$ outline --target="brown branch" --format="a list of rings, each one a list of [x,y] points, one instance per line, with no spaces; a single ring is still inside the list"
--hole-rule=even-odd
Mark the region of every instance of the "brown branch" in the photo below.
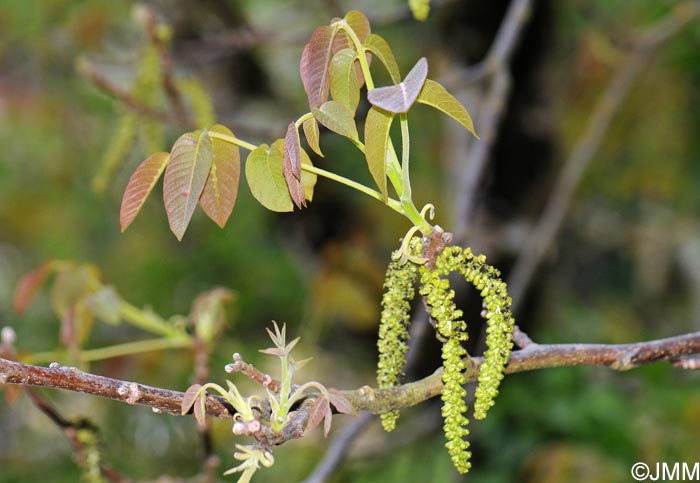
[[[674,337],[637,343],[612,345],[598,344],[555,344],[551,345],[530,343],[523,349],[513,352],[506,370],[508,374],[546,368],[577,366],[605,366],[617,370],[628,370],[647,364],[660,361],[678,361],[683,356],[700,354],[700,331]],[[180,406],[184,393],[105,377],[84,372],[72,367],[61,367],[54,363],[48,368],[19,363],[0,358],[0,383],[54,388],[86,393],[128,403],[152,407],[156,411],[180,416]],[[358,411],[368,411],[376,414],[390,410],[414,406],[441,393],[441,367],[431,375],[418,381],[387,389],[374,389],[368,386],[343,392]],[[277,445],[302,436],[311,401],[307,400],[293,415],[282,435],[260,434],[271,445]],[[207,400],[207,414],[214,417],[232,418],[235,413],[221,398],[210,396]],[[473,357],[465,374],[468,381],[475,381],[483,358]]]
[[[566,161],[539,221],[523,245],[508,282],[509,291],[513,300],[513,311],[516,312],[536,270],[553,241],[584,172],[591,162],[601,143],[615,114],[620,107],[643,68],[647,65],[654,50],[677,33],[691,21],[700,15],[700,4],[696,2],[685,2],[677,5],[668,16],[643,32],[635,43],[635,47],[627,60],[618,70],[596,105],[584,132]]]

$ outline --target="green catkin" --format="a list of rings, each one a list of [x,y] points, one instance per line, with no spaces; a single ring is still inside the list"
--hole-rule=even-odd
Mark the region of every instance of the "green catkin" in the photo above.
[[[408,2],[411,10],[415,19],[421,21],[425,21],[428,17],[430,9],[430,0],[409,0]]]
[[[98,193],[104,191],[108,183],[111,182],[114,172],[132,148],[136,134],[137,126],[137,116],[130,112],[124,112],[120,116],[101,161],[99,170],[93,178],[91,182],[91,186],[92,190]]]
[[[197,80],[191,79],[179,79],[177,82],[177,87],[180,92],[188,102],[196,124],[203,127],[211,127],[216,121],[216,117],[212,99],[204,87]]]
[[[455,271],[461,273],[480,293],[483,299],[487,324],[487,349],[479,372],[474,413],[476,419],[483,419],[493,402],[512,348],[512,334],[514,321],[510,312],[511,300],[508,296],[506,285],[500,278],[500,272],[487,264],[484,255],[474,256],[470,250],[459,247],[446,247],[436,259],[434,270],[421,267],[421,286],[420,293],[426,297],[439,335],[444,339],[443,350],[443,415],[447,449],[457,470],[464,474],[470,469],[468,443],[465,438],[468,434],[466,413],[464,364],[463,358],[467,353],[460,344],[468,338],[466,323],[462,319],[463,312],[454,305],[454,293],[445,277]]]
[[[405,356],[408,349],[407,342],[409,338],[408,325],[410,318],[410,302],[413,298],[415,293],[415,283],[418,273],[418,266],[410,261],[403,262],[398,259],[400,254],[395,252],[387,269],[384,286],[385,290],[382,301],[382,309],[377,346],[379,353],[379,359],[377,373],[378,388],[387,388],[397,385],[402,374],[402,369],[405,364]],[[395,409],[381,415],[382,425],[386,431],[393,431],[400,413]],[[409,249],[412,255],[419,255],[421,244],[419,239],[415,238],[410,242]]]
[[[136,80],[132,88],[132,95],[141,103],[150,108],[158,108],[163,102],[162,82],[162,69],[160,61],[160,55],[155,45],[147,45],[144,50],[140,60]],[[158,120],[143,118],[140,124],[141,129],[139,133],[141,141],[146,152],[158,152],[163,150],[165,145],[165,131],[163,123]]]
[[[98,438],[95,429],[89,428],[78,428],[76,435],[77,439],[81,446],[81,457],[80,462],[81,472],[81,481],[84,483],[102,483],[105,481],[102,475],[101,464],[101,457]]]

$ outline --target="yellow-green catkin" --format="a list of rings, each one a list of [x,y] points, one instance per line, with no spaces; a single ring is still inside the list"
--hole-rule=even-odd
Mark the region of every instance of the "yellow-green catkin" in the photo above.
[[[446,447],[456,469],[461,473],[466,473],[471,465],[469,461],[471,456],[467,439],[469,432],[467,428],[469,421],[466,415],[467,411],[464,366],[463,359],[467,352],[460,343],[468,338],[466,323],[462,319],[463,312],[456,308],[454,301],[455,291],[449,286],[449,280],[442,277],[460,269],[462,258],[462,249],[458,247],[446,247],[438,257],[432,270],[426,267],[421,267],[421,286],[420,293],[425,296],[431,309],[431,316],[436,322],[436,330],[444,340],[442,354],[444,371],[442,376],[443,388],[441,396],[443,403],[442,412],[444,424],[443,429],[447,440]]]
[[[81,457],[79,462],[81,469],[81,479],[82,483],[102,483],[105,481],[102,474],[101,467],[101,456],[98,437],[95,430],[90,427],[78,428],[76,436],[81,446]]]
[[[425,21],[428,17],[430,9],[430,0],[409,0],[408,2],[411,10],[415,19],[421,21]]]
[[[410,320],[410,303],[415,293],[415,283],[418,273],[418,266],[410,261],[400,261],[398,252],[395,252],[387,270],[384,283],[385,291],[382,301],[382,309],[377,346],[379,353],[377,376],[378,388],[387,388],[397,385],[402,374],[409,339],[408,324]],[[396,409],[381,415],[382,425],[386,431],[392,431],[400,414]],[[416,256],[420,254],[421,244],[419,238],[414,238],[410,243],[409,249],[411,254]]]
[[[138,121],[136,115],[130,112],[123,112],[120,116],[116,127],[113,132],[102,158],[99,169],[91,181],[91,188],[96,192],[102,192],[111,181],[114,173],[133,146],[137,130]]]
[[[150,44],[145,47],[140,60],[136,80],[132,88],[132,96],[145,106],[156,109],[163,103],[162,70],[159,51],[155,45]],[[162,122],[154,119],[143,118],[140,123],[140,138],[146,152],[150,153],[162,151],[165,145],[165,129]]]
[[[193,115],[193,117],[197,126],[209,128],[216,122],[216,117],[212,99],[201,83],[194,79],[179,79],[177,82],[177,87],[188,103]]]
[[[508,294],[506,285],[500,277],[500,272],[486,263],[484,255],[474,256],[468,247],[464,252],[464,258],[460,271],[465,277],[468,282],[472,283],[481,294],[487,323],[486,350],[484,354],[484,361],[479,370],[478,383],[475,395],[474,415],[475,419],[484,419],[490,407],[494,405],[495,398],[513,347],[512,337],[514,322],[510,309],[512,301]]]

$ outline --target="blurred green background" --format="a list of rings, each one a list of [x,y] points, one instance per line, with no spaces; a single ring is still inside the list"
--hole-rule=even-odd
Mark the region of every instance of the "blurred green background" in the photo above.
[[[274,320],[287,323],[290,334],[303,336],[296,357],[315,357],[301,375],[342,389],[374,382],[375,341],[384,270],[390,253],[409,226],[373,200],[321,179],[313,203],[303,212],[273,215],[256,203],[243,182],[233,215],[223,231],[197,211],[182,243],[170,235],[158,188],[130,229],[120,235],[118,219],[121,194],[132,171],[149,153],[136,142],[102,194],[90,188],[123,107],[75,72],[76,59],[86,58],[111,81],[126,88],[133,80],[146,37],[133,16],[134,2],[105,0],[2,0],[0,12],[0,325],[14,327],[21,354],[56,349],[60,327],[45,289],[22,317],[12,310],[13,293],[20,277],[48,258],[92,263],[125,300],[166,317],[188,313],[197,294],[220,285],[235,291],[223,335],[212,357],[212,380],[224,382],[223,366],[235,351],[267,370],[275,370],[256,350],[267,346],[264,329]],[[516,319],[537,342],[624,343],[700,330],[700,25],[696,21],[662,47],[635,84],[584,177],[555,244]],[[163,0],[148,3],[173,30],[173,64],[178,75],[199,80],[212,96],[218,119],[243,138],[259,144],[283,136],[288,122],[308,110],[298,71],[300,53],[313,28],[355,7],[374,19],[373,30],[388,39],[405,73],[421,55],[430,59],[431,77],[440,78],[484,58],[508,2],[438,1],[426,23],[412,21],[403,2]],[[473,468],[467,482],[630,482],[629,469],[635,461],[696,462],[700,454],[700,380],[697,374],[654,364],[625,374],[598,368],[563,368],[509,376],[489,419],[472,425]],[[630,37],[667,14],[675,2],[660,0],[641,2],[601,1],[537,2],[512,64],[513,85],[479,198],[478,213],[468,238],[507,274],[523,234],[541,211],[556,175],[584,128],[595,102],[626,55]],[[87,417],[100,427],[105,458],[128,478],[154,480],[164,474],[185,478],[199,471],[197,432],[192,420],[153,414],[150,410],[79,395],[43,392],[68,417]],[[396,434],[384,435],[376,422],[362,437],[333,481],[458,481],[444,448],[436,401],[403,413]],[[77,482],[79,473],[63,435],[22,396],[12,406],[0,399],[0,482]],[[447,134],[453,122],[421,107],[411,116],[414,193],[417,204],[435,203],[438,223],[450,230],[455,194],[449,178],[468,156]],[[170,350],[99,362],[89,368],[96,373],[184,391],[192,379],[193,357],[187,350]],[[275,450],[276,466],[259,472],[254,481],[302,481],[326,448],[318,433]],[[321,142],[326,157],[314,163],[371,184],[371,179],[352,144],[324,133]],[[87,348],[145,338],[138,330],[98,323],[86,344]],[[224,468],[233,463],[230,423],[217,420],[213,434]],[[429,374],[441,361],[430,346],[416,375]],[[170,124],[165,129],[168,146],[186,129]],[[468,97],[479,90],[456,83],[452,87]],[[337,417],[335,431],[348,421]],[[466,314],[478,322],[477,309]]]

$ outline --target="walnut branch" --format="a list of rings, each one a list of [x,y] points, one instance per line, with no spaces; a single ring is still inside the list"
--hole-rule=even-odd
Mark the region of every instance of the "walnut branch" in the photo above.
[[[606,366],[616,370],[628,370],[650,363],[662,361],[676,362],[683,356],[700,354],[700,331],[668,338],[627,344],[608,345],[604,344],[538,344],[530,341],[524,348],[512,353],[505,373],[514,373],[546,368],[574,366]],[[91,374],[72,367],[62,367],[55,363],[48,368],[24,364],[0,358],[0,383],[61,389],[90,394],[128,403],[149,406],[156,412],[181,415],[180,407],[184,393]],[[417,381],[386,389],[373,389],[368,386],[343,393],[358,411],[368,411],[375,414],[390,410],[414,406],[441,393],[442,387],[441,375],[443,369],[438,369],[432,375]],[[304,404],[294,416],[292,426],[289,431],[274,438],[270,435],[267,439],[276,444],[302,436],[310,405]],[[207,400],[206,410],[209,416],[222,418],[232,418],[235,412],[223,399],[211,395]],[[474,357],[469,362],[467,370],[467,381],[475,381],[483,358]]]

